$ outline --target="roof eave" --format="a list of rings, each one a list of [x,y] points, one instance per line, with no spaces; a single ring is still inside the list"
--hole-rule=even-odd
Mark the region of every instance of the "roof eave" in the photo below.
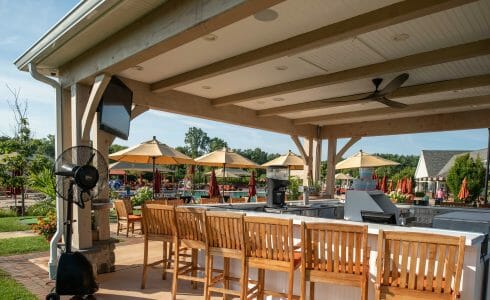
[[[111,0],[82,0],[53,26],[38,40],[19,57],[13,62],[20,71],[28,71],[28,65],[31,63],[38,65],[47,57],[57,50],[74,36],[112,8],[119,1]],[[43,67],[56,69],[60,66],[45,66]]]

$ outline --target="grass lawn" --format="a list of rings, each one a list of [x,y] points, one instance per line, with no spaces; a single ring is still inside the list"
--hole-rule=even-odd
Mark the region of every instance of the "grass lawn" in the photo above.
[[[22,299],[28,300],[32,299],[34,300],[38,298],[28,291],[25,287],[18,283],[13,279],[4,271],[0,269],[0,283],[1,299],[7,300]]]
[[[22,237],[14,238],[0,239],[0,256],[4,256],[35,252],[45,251],[49,251],[49,244],[44,237],[40,236],[36,236],[32,237]]]
[[[19,217],[3,217],[5,218],[0,218],[0,232],[22,231],[29,230],[31,227],[26,224],[22,223]]]

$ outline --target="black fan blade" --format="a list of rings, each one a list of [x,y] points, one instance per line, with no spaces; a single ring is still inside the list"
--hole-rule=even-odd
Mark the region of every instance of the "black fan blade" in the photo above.
[[[379,92],[379,96],[383,96],[389,94],[393,92],[402,86],[409,77],[409,74],[407,73],[403,73],[395,78],[389,83]]]
[[[92,164],[92,162],[96,154],[95,152],[94,152],[89,159],[85,165],[87,166]]]
[[[378,97],[378,92],[375,92],[363,98],[362,98],[358,100],[363,100],[374,99]]]
[[[404,108],[408,106],[408,105],[405,104],[400,102],[393,101],[384,97],[378,97],[380,98],[372,99],[390,107],[395,108]]]

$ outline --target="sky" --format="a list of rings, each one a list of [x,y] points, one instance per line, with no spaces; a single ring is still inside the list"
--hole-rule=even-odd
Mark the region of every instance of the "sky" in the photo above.
[[[20,97],[28,102],[28,116],[34,137],[41,138],[54,133],[55,126],[54,111],[55,94],[54,89],[31,78],[27,72],[18,71],[13,63],[22,54],[78,2],[74,0],[0,0],[0,135],[12,135],[14,121],[12,112],[8,104],[13,98],[7,87],[20,91]],[[185,132],[192,126],[201,128],[211,137],[219,137],[225,140],[231,148],[254,148],[258,147],[267,152],[285,153],[289,150],[298,153],[296,146],[288,135],[279,134],[243,127],[231,125],[190,117],[156,111],[148,111],[131,122],[130,136],[127,141],[116,139],[115,143],[130,146],[151,139],[154,135],[159,140],[171,146],[184,145]],[[398,135],[363,138],[348,150],[347,155],[353,154],[361,149],[367,153],[420,154],[420,150],[471,150],[487,148],[488,129]],[[348,140],[344,139],[338,141],[337,149],[341,148]],[[323,160],[326,155],[326,141],[323,147]]]

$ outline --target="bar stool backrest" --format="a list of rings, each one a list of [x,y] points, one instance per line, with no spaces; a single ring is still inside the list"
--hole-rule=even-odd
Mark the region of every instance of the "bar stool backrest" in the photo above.
[[[175,222],[175,210],[174,206],[171,206],[157,203],[147,202],[142,206],[142,212],[143,234],[151,236],[172,236],[176,233]]]
[[[260,258],[271,260],[287,262],[294,260],[293,222],[292,219],[286,219],[252,216],[245,216],[245,240],[247,247],[247,257]]]
[[[380,229],[378,239],[378,252],[376,286],[380,288],[382,293],[387,291],[401,295],[411,295],[415,293],[426,292],[432,295],[437,294],[450,296],[454,299],[459,294],[464,256],[465,236],[457,237],[433,234],[425,234],[406,232],[384,231]]]
[[[114,206],[116,210],[117,218],[120,219],[127,219],[129,214],[126,204],[125,205],[124,200],[117,199],[115,200],[114,201]]]
[[[315,270],[327,272],[354,274],[366,274],[369,267],[369,257],[367,241],[367,226],[339,224],[315,223],[306,223],[302,222],[302,249],[306,270]]]
[[[179,240],[183,240],[187,241],[190,247],[203,248],[205,247],[206,240],[205,217],[205,209],[199,208],[179,207],[175,207],[176,217],[176,226],[177,236]]]
[[[244,213],[234,213],[218,211],[206,211],[207,242],[208,247],[243,251],[245,249],[244,220]]]

